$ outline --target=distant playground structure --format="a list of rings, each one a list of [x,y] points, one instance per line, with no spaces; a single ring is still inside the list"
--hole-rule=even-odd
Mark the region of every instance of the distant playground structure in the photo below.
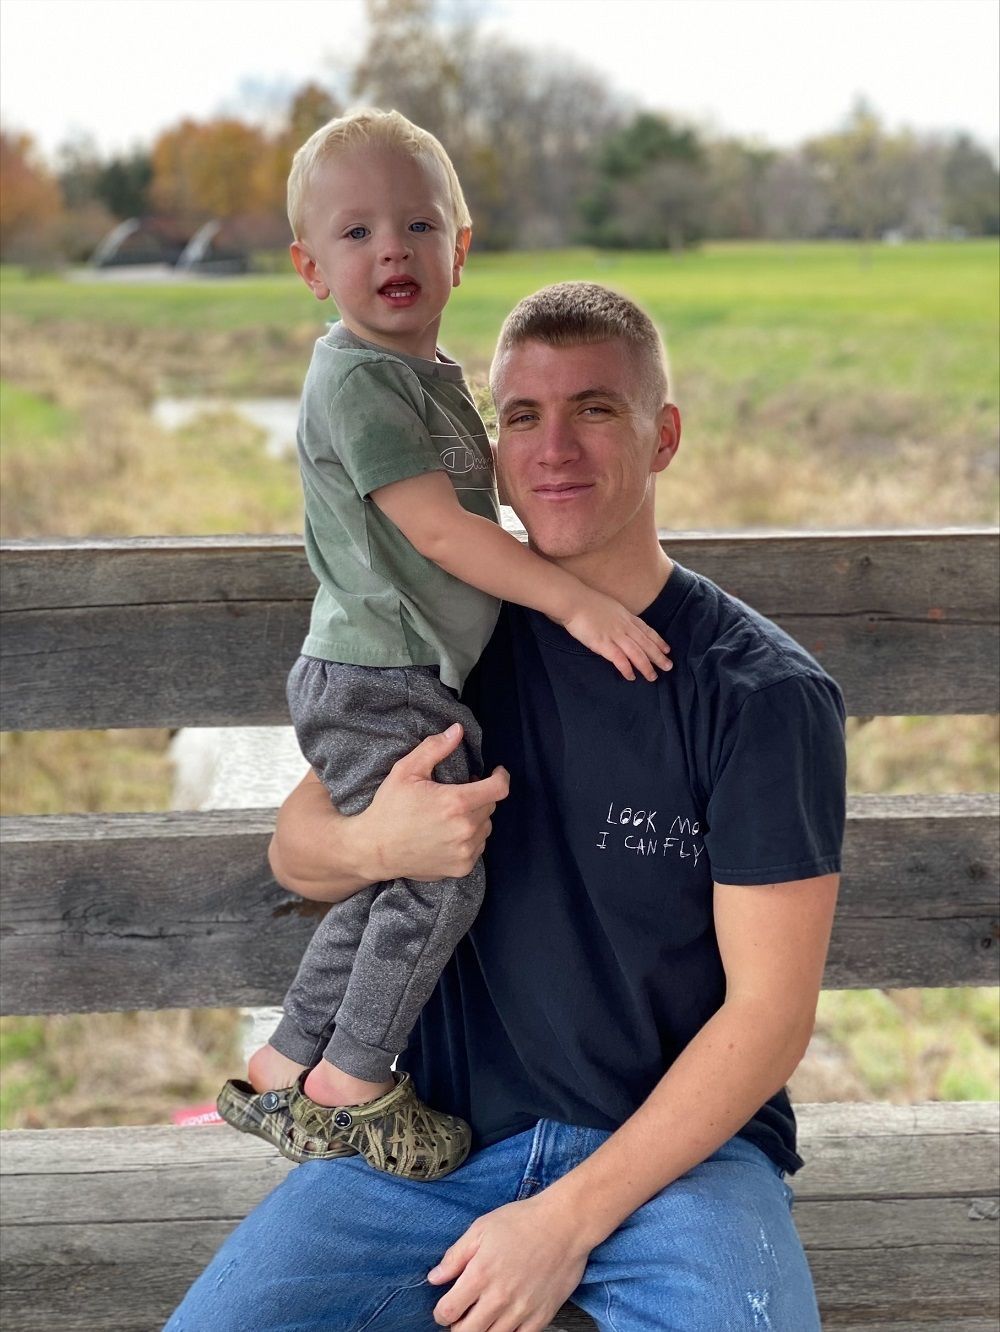
[[[249,255],[225,220],[217,218],[205,222],[190,235],[168,219],[154,217],[126,219],[115,226],[101,239],[90,259],[90,268],[100,270],[139,266],[160,266],[180,273],[223,276],[246,273],[249,268]]]

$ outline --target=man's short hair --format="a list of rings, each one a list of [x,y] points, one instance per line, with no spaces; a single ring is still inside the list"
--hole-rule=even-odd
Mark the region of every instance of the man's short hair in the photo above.
[[[371,147],[393,150],[411,157],[437,161],[443,169],[447,187],[449,210],[457,232],[471,226],[471,219],[455,168],[438,139],[394,110],[386,111],[374,108],[361,108],[331,120],[312,134],[294,155],[287,185],[287,213],[296,240],[301,239],[309,191],[316,168],[337,153]]]
[[[649,316],[628,298],[601,285],[583,281],[571,281],[548,286],[518,302],[502,325],[494,357],[492,379],[499,364],[508,351],[530,340],[559,348],[621,340],[633,353],[652,410],[658,410],[668,400],[669,384],[665,349],[659,333]]]

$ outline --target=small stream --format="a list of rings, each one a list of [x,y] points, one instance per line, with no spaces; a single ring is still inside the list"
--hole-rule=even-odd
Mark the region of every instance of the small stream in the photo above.
[[[298,398],[230,398],[212,397],[190,398],[160,397],[153,403],[152,416],[156,424],[167,430],[177,430],[206,415],[232,412],[265,431],[265,453],[272,458],[282,458],[294,455],[296,448],[296,433],[299,405]]]

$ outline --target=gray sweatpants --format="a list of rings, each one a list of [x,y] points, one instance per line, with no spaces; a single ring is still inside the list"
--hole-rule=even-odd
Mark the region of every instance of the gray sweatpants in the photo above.
[[[424,882],[403,879],[372,885],[333,905],[315,931],[284,1001],[284,1015],[270,1041],[273,1047],[297,1062],[312,1067],[321,1056],[346,1073],[371,1081],[388,1081],[393,1058],[401,1051],[449,956],[476,916],[484,894],[484,874],[481,860],[466,878]],[[465,727],[464,743],[435,769],[436,780],[463,784],[481,773],[481,731],[471,712],[442,684],[435,669],[426,667],[382,668],[341,664],[300,656],[288,678],[288,700],[300,747],[342,813],[352,815],[366,808],[392,765],[422,740],[458,721]]]

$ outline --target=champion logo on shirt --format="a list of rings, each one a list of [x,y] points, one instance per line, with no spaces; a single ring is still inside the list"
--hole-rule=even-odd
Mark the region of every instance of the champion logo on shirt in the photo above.
[[[490,463],[481,457],[472,449],[466,445],[457,443],[441,451],[440,458],[446,469],[453,474],[464,475],[476,470],[490,471]]]

